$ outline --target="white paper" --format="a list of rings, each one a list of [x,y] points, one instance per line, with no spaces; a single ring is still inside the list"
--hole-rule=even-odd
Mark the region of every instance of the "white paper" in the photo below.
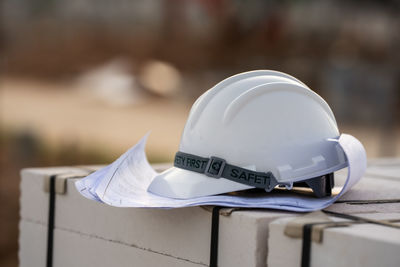
[[[260,195],[243,196],[221,195],[194,198],[190,199],[179,199],[167,198],[155,195],[146,191],[152,180],[157,174],[151,167],[146,158],[145,149],[146,136],[114,162],[110,165],[76,182],[76,186],[82,195],[90,199],[105,203],[112,206],[121,207],[162,208],[175,208],[204,205],[215,205],[231,207],[266,208],[304,212],[323,209],[333,203],[359,181],[366,169],[366,154],[362,145],[357,139],[350,135],[342,134],[337,141],[343,150],[347,158],[348,164],[348,172],[346,180],[342,189],[338,195],[324,198],[318,198],[296,194],[290,194],[279,192],[273,192]]]

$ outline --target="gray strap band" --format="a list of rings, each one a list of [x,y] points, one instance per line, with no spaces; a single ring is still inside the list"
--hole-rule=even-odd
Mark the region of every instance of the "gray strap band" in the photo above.
[[[257,172],[229,164],[223,159],[215,157],[206,158],[182,152],[177,152],[175,156],[174,165],[175,167],[203,174],[210,177],[217,178],[221,177],[227,179],[243,184],[256,187],[257,188],[262,188],[269,192],[278,184],[275,178],[271,172]]]

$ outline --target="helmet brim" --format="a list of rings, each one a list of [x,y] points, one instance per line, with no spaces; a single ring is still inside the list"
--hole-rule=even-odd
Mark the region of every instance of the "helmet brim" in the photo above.
[[[147,191],[160,196],[179,199],[184,199],[193,198],[212,195],[216,195],[231,192],[245,190],[253,188],[253,187],[228,180],[224,178],[215,178],[209,177],[204,174],[194,172],[174,167],[168,169],[156,176],[154,178],[148,188]]]

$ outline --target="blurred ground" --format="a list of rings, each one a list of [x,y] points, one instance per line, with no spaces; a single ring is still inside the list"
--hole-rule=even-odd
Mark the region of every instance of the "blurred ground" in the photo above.
[[[28,80],[3,79],[1,93],[1,110],[0,119],[4,126],[15,131],[26,131],[34,133],[47,141],[49,145],[56,145],[62,143],[75,143],[83,148],[94,147],[100,150],[110,151],[112,155],[116,156],[134,144],[149,131],[151,131],[147,148],[149,153],[158,155],[163,159],[171,159],[179,144],[180,133],[184,126],[191,104],[171,101],[160,98],[150,98],[136,105],[124,107],[118,107],[108,106],[92,96],[83,94],[71,84],[52,83]]]

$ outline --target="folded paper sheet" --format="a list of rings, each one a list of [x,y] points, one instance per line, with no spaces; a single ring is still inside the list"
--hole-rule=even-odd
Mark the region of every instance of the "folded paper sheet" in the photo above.
[[[152,180],[157,174],[150,165],[147,160],[145,153],[146,136],[137,144],[125,153],[114,162],[106,167],[95,172],[83,179],[76,181],[76,187],[84,197],[118,207],[166,208],[175,208],[204,205],[215,205],[231,207],[265,208],[305,212],[322,209],[330,205],[359,181],[366,169],[366,153],[361,143],[354,137],[343,133],[337,141],[347,157],[348,165],[348,174],[340,193],[335,196],[323,198],[316,198],[304,195],[275,192],[267,193],[260,195],[221,195],[201,197],[189,199],[177,199],[167,198],[155,195],[147,191],[147,189]]]

